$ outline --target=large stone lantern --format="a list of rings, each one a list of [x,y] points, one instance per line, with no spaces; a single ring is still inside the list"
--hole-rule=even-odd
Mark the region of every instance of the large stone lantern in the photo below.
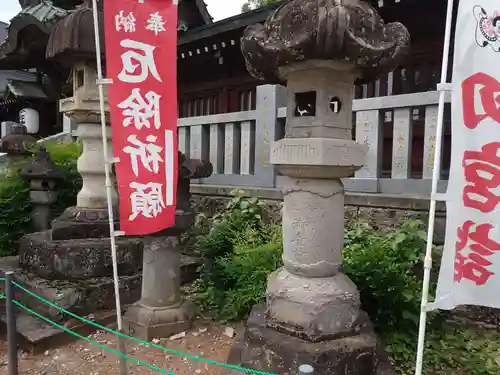
[[[78,160],[77,169],[82,178],[82,187],[77,197],[76,206],[70,207],[52,222],[52,229],[26,235],[20,241],[20,266],[40,278],[38,294],[61,304],[71,305],[72,309],[82,315],[115,306],[111,248],[106,191],[105,161],[104,156],[99,99],[97,84],[93,15],[89,0],[61,20],[53,27],[46,47],[46,57],[72,68],[73,96],[60,101],[60,110],[77,124],[77,135],[83,146],[83,152]],[[120,276],[121,300],[123,304],[134,303],[140,296],[140,287],[143,243],[139,238],[119,237],[116,241],[118,267]],[[106,146],[112,156],[111,132],[108,115],[106,114],[108,125],[106,129]],[[117,194],[113,190],[112,203],[116,210]]]
[[[355,284],[341,271],[344,228],[344,187],[341,179],[349,177],[366,163],[367,145],[352,141],[352,106],[355,79],[374,76],[397,65],[409,46],[409,33],[401,23],[384,24],[374,8],[359,0],[293,0],[279,7],[265,24],[248,27],[242,39],[242,51],[251,75],[272,82],[287,82],[287,117],[285,137],[272,145],[271,162],[285,176],[283,217],[284,267],[269,277],[266,295],[267,303],[254,309],[250,317],[238,360],[241,364],[260,370],[283,374],[296,373],[299,365],[305,363],[313,365],[316,374],[333,374],[366,375],[375,374],[378,366],[377,341],[367,316],[360,309],[360,296]]]

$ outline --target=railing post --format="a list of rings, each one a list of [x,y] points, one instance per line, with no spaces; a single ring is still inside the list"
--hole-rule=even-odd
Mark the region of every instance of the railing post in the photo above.
[[[255,172],[256,184],[260,187],[274,187],[275,183],[275,173],[274,168],[270,163],[270,155],[271,143],[276,140],[277,124],[277,109],[286,105],[286,88],[279,85],[263,85],[257,87],[256,96],[256,112],[257,110],[255,137]]]
[[[425,110],[425,122],[424,145],[423,168],[422,178],[425,180],[429,180],[429,192],[433,173],[434,163],[434,158],[435,152],[438,147],[436,143],[437,133],[437,129],[438,105],[433,105],[431,106],[427,106]]]
[[[375,193],[379,191],[379,182],[382,160],[382,139],[383,135],[381,127],[381,120],[379,110],[356,111],[356,141],[360,143],[368,144],[368,148],[367,160],[364,167],[355,173],[355,178],[352,182],[352,187],[346,186],[349,190],[369,192]]]
[[[314,373],[314,369],[311,365],[305,364],[299,366],[299,375],[313,375]]]
[[[412,136],[412,117],[410,108],[399,108],[394,110],[393,131],[393,143],[392,166],[392,173],[391,178],[397,180],[408,180],[411,176]]]
[[[18,375],[17,341],[17,331],[15,309],[14,302],[14,296],[13,273],[9,271],[5,273],[5,284],[6,306],[7,328],[8,359],[8,375]]]

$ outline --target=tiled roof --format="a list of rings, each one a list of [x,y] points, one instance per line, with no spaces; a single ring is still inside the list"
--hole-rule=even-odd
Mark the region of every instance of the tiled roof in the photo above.
[[[21,12],[13,18],[13,22],[15,18],[26,16],[31,16],[39,21],[47,27],[51,26],[61,18],[69,14],[69,11],[60,8],[53,5],[50,1],[46,0],[41,0],[40,3],[29,6],[21,10]]]

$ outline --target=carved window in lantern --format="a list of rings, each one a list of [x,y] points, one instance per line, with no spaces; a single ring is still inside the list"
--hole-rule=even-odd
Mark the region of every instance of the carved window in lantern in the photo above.
[[[84,74],[84,70],[78,69],[75,73],[75,81],[76,79],[75,85],[75,89],[77,89],[83,86],[84,84],[84,79],[85,75]]]
[[[298,117],[315,116],[316,114],[316,91],[311,91],[307,92],[295,93],[295,105],[294,116]]]
[[[342,105],[342,104],[339,98],[335,96],[330,99],[329,104],[330,110],[335,114],[339,113],[341,111]]]

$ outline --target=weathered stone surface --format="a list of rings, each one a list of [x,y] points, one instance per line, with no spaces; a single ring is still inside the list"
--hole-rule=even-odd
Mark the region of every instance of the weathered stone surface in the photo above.
[[[6,153],[9,155],[27,155],[31,154],[31,147],[36,143],[36,139],[32,135],[28,134],[25,126],[20,124],[16,124],[13,128],[11,133],[7,135],[0,140],[0,152]]]
[[[144,239],[144,247],[143,274],[141,300],[132,306],[125,315],[124,320],[131,335],[147,340],[156,337],[164,338],[183,331],[190,327],[194,313],[194,309],[190,303],[182,300],[180,288],[180,269],[181,257],[178,237],[165,237],[149,236]]]
[[[112,276],[111,244],[109,238],[101,238],[55,241],[50,238],[50,231],[27,234],[21,238],[19,255],[21,267],[36,273],[40,276],[50,279],[74,280],[98,277]],[[142,264],[142,255],[143,243],[138,239],[116,238],[118,266],[120,275],[131,275],[140,271]]]
[[[299,365],[308,364],[314,366],[314,375],[376,375],[379,364],[377,340],[367,317],[363,312],[358,321],[359,330],[350,335],[332,340],[313,343],[268,327],[265,318],[265,307],[261,305],[254,308],[248,320],[243,337],[239,337],[239,343],[235,345],[228,359],[229,363],[262,371],[283,375],[297,375]]]
[[[342,209],[344,204],[343,195],[344,189],[340,180],[319,179],[315,180],[291,178],[286,178],[283,191],[284,197],[284,204],[282,212],[282,222],[284,247],[283,258],[285,267],[293,274],[308,278],[318,278],[332,276],[339,271],[342,260],[341,256],[344,221]]]
[[[132,306],[128,309],[124,319],[124,326],[126,331],[130,335],[140,339],[149,341],[154,338],[167,338],[175,334],[188,330],[191,326],[195,313],[195,309],[190,301],[181,301],[177,305],[166,307],[153,307],[139,303]]]
[[[363,165],[365,161],[368,148],[351,140],[327,138],[284,138],[274,143],[271,147],[271,163],[276,166],[277,170],[286,175],[304,178],[339,178],[351,175]]]
[[[183,153],[179,152],[178,157],[179,169],[177,195],[176,220],[174,226],[144,238],[143,274],[141,300],[128,309],[124,317],[125,326],[130,335],[146,340],[158,337],[164,338],[187,330],[191,325],[194,314],[194,308],[189,302],[182,299],[180,289],[181,251],[179,243],[179,235],[188,230],[194,222],[194,212],[190,204],[190,179],[209,177],[213,171],[212,164],[195,159],[187,159]]]
[[[13,271],[16,281],[32,292],[58,305],[81,316],[100,310],[115,309],[115,301],[113,277],[103,277],[69,281],[65,280],[48,280],[24,269],[18,268],[18,257],[0,259],[0,277],[4,277],[6,271]],[[138,301],[141,295],[142,274],[139,272],[133,275],[120,276],[120,293],[122,305],[127,305]],[[61,320],[69,318],[62,316],[55,308],[51,307],[20,290],[16,288],[16,299],[26,306],[51,319]],[[182,255],[180,269],[180,280],[181,284],[192,282],[197,276],[197,269],[201,263],[200,259]]]
[[[58,180],[64,178],[64,174],[63,170],[57,167],[52,159],[50,155],[42,145],[36,154],[34,159],[21,170],[20,175],[30,180],[35,179],[47,180],[51,179]]]
[[[109,228],[108,212],[107,208],[95,209],[82,208],[73,206],[68,208],[57,218],[52,223],[52,240],[59,240],[82,239],[89,238],[109,238],[110,233]],[[115,222],[115,229],[118,230],[119,226],[119,216],[117,210],[114,216]]]
[[[382,69],[390,69],[398,64],[409,48],[410,34],[400,22],[385,24],[374,8],[363,1],[355,0],[332,1],[326,0],[293,0],[285,3],[276,10],[264,24],[251,25],[245,31],[241,45],[248,71],[258,79],[264,79],[269,82],[277,82],[277,68],[291,63],[314,59],[328,60],[335,59],[349,62],[366,76],[380,74]]]
[[[339,273],[332,277],[320,278],[304,278],[291,274],[285,269],[281,269],[272,274],[269,278],[266,294],[267,306],[266,315],[268,325],[292,335],[298,336],[313,342],[334,338],[340,335],[347,334],[359,330],[356,325],[360,312],[360,298],[359,293],[355,285],[346,275]]]

